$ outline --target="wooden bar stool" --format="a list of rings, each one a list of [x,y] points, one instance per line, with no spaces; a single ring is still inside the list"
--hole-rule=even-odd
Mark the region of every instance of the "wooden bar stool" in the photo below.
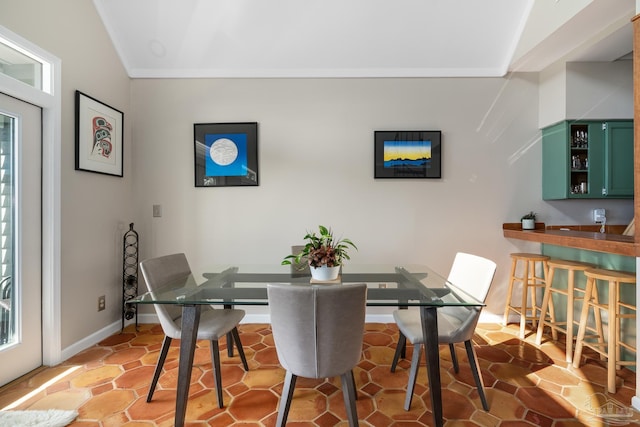
[[[620,297],[620,284],[631,284],[635,285],[636,281],[635,273],[601,269],[587,269],[585,273],[587,280],[584,299],[573,362],[573,368],[579,368],[583,347],[588,347],[600,354],[602,359],[607,358],[608,382],[608,390],[611,394],[616,392],[616,370],[622,366],[635,365],[635,361],[621,361],[621,346],[636,353],[636,347],[622,341],[620,327],[622,319],[635,319],[635,303],[621,302]],[[608,282],[608,303],[600,303],[597,298],[598,292],[598,281]],[[593,308],[596,324],[595,335],[587,335],[589,311]],[[601,322],[602,312],[607,313],[608,323],[608,333],[605,341]],[[597,342],[589,341],[595,338]]]
[[[541,308],[538,304],[535,291],[539,288],[544,288],[546,284],[547,267],[547,263],[550,257],[541,254],[525,253],[511,253],[512,263],[503,323],[508,325],[508,319],[510,311],[517,313],[520,317],[520,338],[524,340],[526,322],[530,320],[535,328],[541,312]],[[515,282],[520,282],[522,285],[522,295],[520,305],[515,305],[512,301],[512,296]],[[520,262],[522,265],[522,276],[517,276],[517,267]],[[536,275],[536,267],[539,264],[541,268],[541,276]]]
[[[553,340],[558,340],[558,331],[565,334],[566,338],[566,362],[571,363],[573,359],[573,349],[574,325],[579,325],[578,321],[574,319],[574,302],[583,300],[585,290],[580,288],[575,287],[575,273],[580,271],[584,273],[587,269],[596,267],[594,265],[587,263],[569,260],[551,259],[547,262],[548,269],[548,273],[546,277],[546,284],[541,307],[541,312],[537,331],[536,344],[540,346],[545,326],[549,326],[551,331]],[[566,307],[566,322],[558,322],[555,317],[555,310],[553,298],[553,293],[565,296],[567,300]],[[556,269],[567,270],[567,275],[566,288],[553,287],[553,281]],[[575,292],[579,292],[582,294],[578,299]]]

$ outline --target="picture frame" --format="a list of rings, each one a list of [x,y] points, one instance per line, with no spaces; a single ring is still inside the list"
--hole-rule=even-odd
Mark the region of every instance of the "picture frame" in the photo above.
[[[75,170],[79,170],[115,176],[123,177],[123,129],[124,113],[76,89],[75,99]]]
[[[404,179],[440,179],[442,174],[441,159],[441,130],[431,131],[374,131],[374,138],[374,178],[379,179],[393,178]]]
[[[253,186],[259,186],[258,161],[258,141],[257,134],[258,126],[257,122],[242,122],[238,123],[194,123],[194,165],[195,187]]]

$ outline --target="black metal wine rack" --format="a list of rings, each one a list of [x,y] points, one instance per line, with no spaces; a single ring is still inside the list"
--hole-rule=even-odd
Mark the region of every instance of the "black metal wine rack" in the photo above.
[[[125,320],[132,320],[135,316],[135,326],[137,331],[138,327],[137,306],[126,302],[138,295],[138,249],[139,237],[137,232],[133,228],[135,224],[131,223],[128,231],[124,234],[123,241],[123,296],[122,319],[122,330],[124,330]]]

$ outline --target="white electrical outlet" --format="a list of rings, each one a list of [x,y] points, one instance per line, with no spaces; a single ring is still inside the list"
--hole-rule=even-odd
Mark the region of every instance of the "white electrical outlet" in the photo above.
[[[605,209],[599,208],[593,210],[593,221],[596,223],[602,223],[607,220],[606,219],[605,213]]]

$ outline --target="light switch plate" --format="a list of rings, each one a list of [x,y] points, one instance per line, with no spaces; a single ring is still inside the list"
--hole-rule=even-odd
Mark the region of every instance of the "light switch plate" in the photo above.
[[[593,210],[593,221],[596,223],[603,223],[606,219],[605,213],[605,209],[599,208]]]
[[[153,217],[162,217],[162,209],[161,205],[155,204],[153,206]]]

